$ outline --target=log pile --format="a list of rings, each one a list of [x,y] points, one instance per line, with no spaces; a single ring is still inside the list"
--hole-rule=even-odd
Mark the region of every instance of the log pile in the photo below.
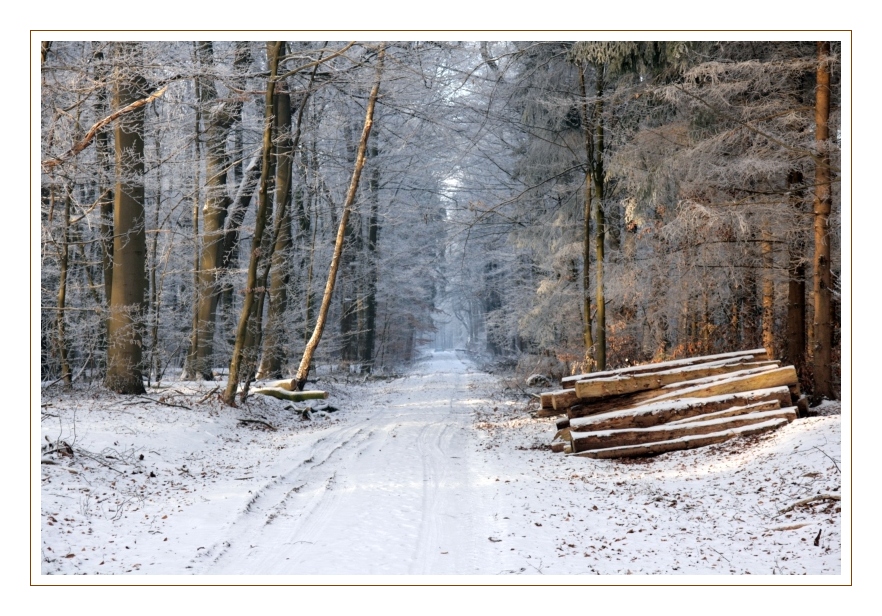
[[[540,394],[540,417],[567,415],[556,422],[558,430],[552,443],[552,451],[594,458],[640,457],[714,444],[736,437],[774,430],[807,413],[808,401],[801,393],[795,368],[770,359],[764,348],[714,355],[688,358],[601,372],[570,376],[562,379],[560,389]]]

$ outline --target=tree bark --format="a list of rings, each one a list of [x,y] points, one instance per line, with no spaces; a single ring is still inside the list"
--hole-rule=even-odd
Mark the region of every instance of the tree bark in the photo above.
[[[244,362],[251,361],[245,356],[248,331],[254,305],[257,301],[256,293],[264,293],[263,289],[256,289],[258,264],[260,260],[263,238],[270,198],[268,193],[272,167],[272,160],[274,95],[278,65],[283,44],[280,40],[267,42],[267,56],[270,73],[267,83],[264,107],[265,119],[262,147],[262,162],[258,201],[258,207],[252,244],[252,248],[244,293],[244,299],[236,334],[228,379],[223,398],[226,403],[234,406],[236,394],[240,379],[240,370]]]
[[[146,262],[146,244],[143,177],[144,171],[144,108],[140,107],[118,120],[114,130],[115,160],[117,179],[114,194],[114,228],[113,281],[108,328],[108,352],[106,386],[117,393],[140,394],[145,391],[142,379],[142,336],[147,283]],[[140,44],[136,42],[122,42],[115,45],[116,57],[113,103],[114,108],[122,108],[145,97],[146,81],[141,75],[131,72],[141,59]]]
[[[761,232],[762,281],[762,329],[763,345],[771,359],[776,356],[774,330],[774,295],[775,291],[774,270],[774,258],[772,236],[766,221]]]
[[[284,358],[283,331],[284,316],[287,308],[287,289],[290,277],[290,251],[292,246],[291,223],[291,195],[294,148],[292,129],[291,98],[287,91],[276,93],[275,110],[275,120],[278,133],[276,149],[276,160],[275,199],[279,230],[271,260],[272,264],[269,294],[269,304],[264,335],[261,366],[258,372],[259,378],[281,378],[281,371]]]
[[[380,169],[377,161],[378,151],[376,134],[370,152],[370,156],[373,165],[369,182],[371,206],[368,228],[367,257],[368,264],[367,287],[364,303],[364,326],[363,341],[360,358],[369,373],[373,371],[376,334],[376,299],[379,268],[378,258],[379,220],[379,193]]]
[[[225,222],[231,201],[227,194],[227,180],[229,161],[226,149],[227,140],[241,108],[241,103],[220,100],[213,78],[199,76],[197,90],[206,126],[204,130],[205,142],[205,200],[202,212],[202,235],[200,261],[198,277],[198,300],[197,317],[195,325],[198,329],[196,351],[195,376],[212,381],[214,339],[225,231]],[[196,55],[202,72],[210,74],[215,68],[213,49],[211,41],[199,41],[196,46]]]
[[[584,182],[583,227],[582,248],[583,267],[582,276],[582,300],[584,356],[587,370],[591,371],[594,366],[594,340],[592,330],[592,324],[590,282],[590,256],[591,252],[590,231],[592,192],[593,180],[592,176],[593,164],[593,142],[592,125],[589,118],[587,92],[585,82],[584,68],[580,62],[579,67],[580,93],[581,97],[581,112],[586,160],[586,168]]]
[[[338,228],[334,251],[327,281],[315,328],[311,337],[307,343],[297,372],[292,383],[293,389],[302,390],[306,382],[313,355],[322,335],[332,297],[344,242],[346,227],[356,195],[362,169],[365,161],[367,143],[373,123],[373,115],[381,81],[385,51],[381,44],[378,54],[377,72],[376,79],[369,97],[362,136],[359,142],[355,165]]]
[[[60,364],[61,377],[66,387],[70,387],[72,383],[72,378],[69,364],[66,334],[66,299],[69,264],[69,247],[68,243],[69,235],[71,196],[69,189],[65,189],[64,202],[64,216],[62,224],[61,239],[58,249],[59,255],[59,287],[57,297],[57,306],[58,310],[56,318],[57,332],[57,341]],[[54,186],[50,197],[54,200]]]
[[[829,65],[830,42],[818,42],[818,60],[815,111],[815,143],[818,154],[815,168],[814,225],[813,293],[814,305],[814,345],[813,354],[814,394],[816,398],[825,397],[831,399],[835,397],[832,380],[832,338],[831,289],[832,281],[830,260],[831,256],[829,221],[832,205],[830,157],[828,144],[829,130],[831,73]]]
[[[604,263],[606,224],[604,209],[605,188],[604,165],[603,159],[605,147],[604,143],[603,110],[603,68],[598,67],[595,110],[595,128],[596,132],[594,154],[593,174],[595,198],[595,254],[596,276],[596,315],[595,360],[597,370],[602,371],[606,369],[606,329],[604,279]]]
[[[804,376],[807,343],[806,336],[806,289],[804,256],[806,248],[800,224],[796,237],[789,247],[788,274],[788,300],[784,360],[795,366],[800,377]],[[788,186],[790,193],[790,204],[799,220],[803,211],[803,192],[800,186],[803,181],[802,173],[795,171],[788,176]]]

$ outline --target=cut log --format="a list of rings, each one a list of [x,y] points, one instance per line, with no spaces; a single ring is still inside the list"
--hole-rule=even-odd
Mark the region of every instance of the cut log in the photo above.
[[[568,444],[563,441],[559,441],[551,443],[551,448],[552,452],[557,453],[563,453]]]
[[[556,424],[557,429],[560,430],[571,427],[570,426],[570,422],[569,418],[564,418],[557,421]]]
[[[562,389],[550,393],[552,406],[554,409],[564,411],[575,404],[579,403],[580,400],[575,389]]]
[[[755,412],[737,416],[695,421],[678,425],[666,424],[643,428],[623,429],[589,432],[572,432],[572,448],[574,452],[649,444],[674,440],[690,436],[716,433],[749,425],[767,422],[773,419],[783,419],[789,422],[796,419],[797,411],[794,406],[782,409]]]
[[[799,410],[799,417],[804,418],[809,416],[809,401],[806,396],[802,396],[797,400],[796,405]]]
[[[663,388],[669,385],[732,373],[741,375],[769,370],[778,367],[778,362],[769,362],[756,365],[752,363],[750,368],[746,369],[741,362],[730,360],[684,367],[638,375],[622,375],[606,378],[598,378],[576,382],[574,390],[578,398],[588,400]]]
[[[543,392],[539,394],[540,398],[540,408],[546,409],[550,408],[554,408],[552,399],[554,392]]]
[[[561,383],[563,388],[574,388],[577,381],[610,377],[618,375],[633,375],[695,365],[729,359],[744,358],[743,361],[761,361],[769,359],[765,349],[754,349],[727,353],[679,359],[637,366],[632,366],[622,369],[575,375],[562,378]]]
[[[552,408],[541,408],[536,412],[536,417],[544,418],[549,417],[557,416],[567,413],[566,409],[556,410]]]
[[[678,398],[695,397],[702,398],[782,386],[788,387],[788,396],[790,396],[789,386],[798,383],[798,379],[795,368],[791,365],[755,374],[750,374],[685,388],[661,395],[647,402],[659,402]],[[782,406],[791,406],[791,400],[790,399]]]
[[[568,417],[573,418],[588,416],[610,411],[631,408],[648,403],[655,400],[675,397],[677,396],[665,396],[672,392],[682,392],[711,383],[716,383],[739,376],[746,376],[767,371],[762,367],[756,370],[752,369],[739,374],[729,373],[707,377],[690,381],[685,381],[668,385],[658,390],[651,390],[596,400],[597,401],[581,401],[567,410]],[[782,406],[790,406],[794,404],[791,396],[791,401],[782,403]]]
[[[572,440],[571,431],[568,427],[561,430],[558,430],[552,440],[555,441],[564,441],[568,442]]]
[[[781,407],[790,407],[790,392],[786,386],[703,398],[689,398],[659,401],[621,410],[611,411],[593,416],[570,419],[570,428],[575,431],[593,431],[639,427],[647,427],[736,407],[777,400]]]
[[[328,392],[322,391],[290,391],[279,388],[260,388],[253,390],[253,394],[260,394],[295,402],[301,402],[309,400],[321,400],[329,398]]]
[[[733,417],[759,411],[777,410],[781,408],[781,404],[779,400],[766,401],[744,406],[738,406],[715,412],[670,422],[664,425],[675,425],[728,417]]]
[[[626,446],[586,451],[572,454],[576,456],[600,459],[652,456],[673,451],[689,449],[720,443],[736,437],[752,435],[770,431],[781,427],[787,424],[787,420],[779,418],[760,423],[709,434],[688,436],[677,439],[641,445]]]

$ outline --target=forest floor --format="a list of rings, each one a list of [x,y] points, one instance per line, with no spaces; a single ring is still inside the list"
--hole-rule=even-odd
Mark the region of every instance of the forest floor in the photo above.
[[[592,583],[586,575],[670,576],[676,584],[697,573],[724,576],[809,575],[818,583],[835,583],[843,568],[841,502],[819,501],[781,514],[781,510],[812,495],[841,493],[840,404],[824,403],[817,417],[799,419],[775,432],[699,449],[632,461],[594,460],[551,453],[554,420],[533,418],[536,404],[452,352],[428,353],[406,376],[355,383],[323,382],[338,413],[316,413],[307,421],[285,401],[253,395],[241,409],[224,406],[212,391],[218,383],[173,382],[142,397],[119,397],[102,389],[44,390],[41,401],[40,444],[66,442],[72,449],[43,455],[44,464],[33,463],[34,488],[39,481],[39,511],[32,511],[32,584],[42,575],[142,575],[141,583],[169,580],[163,576],[194,575],[193,583],[214,583],[229,576],[249,575],[239,583],[268,583],[261,575],[293,575],[269,583],[516,583],[508,576],[531,575],[560,583]]]

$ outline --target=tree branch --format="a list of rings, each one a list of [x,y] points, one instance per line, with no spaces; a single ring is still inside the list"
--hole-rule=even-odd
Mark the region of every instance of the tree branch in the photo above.
[[[41,165],[46,172],[65,161],[67,159],[78,154],[87,147],[94,139],[99,131],[107,125],[120,117],[138,109],[146,105],[160,97],[166,92],[168,85],[166,84],[145,98],[136,101],[120,109],[94,124],[83,138],[64,154],[56,158],[50,159],[42,162]]]

